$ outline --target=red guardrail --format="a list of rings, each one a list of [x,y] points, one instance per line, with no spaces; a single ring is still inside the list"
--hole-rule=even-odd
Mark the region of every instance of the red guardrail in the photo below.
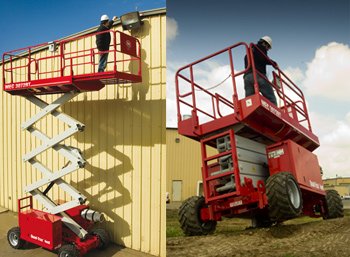
[[[239,107],[238,102],[239,98],[237,92],[237,78],[252,69],[254,81],[255,94],[259,94],[259,90],[257,80],[257,74],[264,78],[273,88],[280,100],[279,108],[287,112],[287,108],[292,108],[297,117],[292,117],[312,132],[304,96],[302,92],[291,80],[288,76],[277,67],[274,67],[273,76],[274,80],[271,83],[266,76],[258,72],[255,67],[252,50],[254,47],[260,51],[254,44],[247,45],[246,43],[240,42],[199,60],[191,63],[183,67],[178,70],[175,77],[178,120],[179,122],[183,120],[182,114],[182,108],[185,106],[191,109],[191,115],[197,117],[200,115],[205,116],[204,120],[212,120],[220,118],[224,115],[221,113],[222,105],[231,108],[233,112],[238,112]],[[206,89],[195,80],[195,70],[197,65],[211,60],[215,57],[222,54],[227,54],[229,62],[232,91],[233,92],[232,99],[228,98],[209,89]],[[234,67],[236,67],[238,62],[243,62],[243,58],[239,60],[233,60],[232,51],[237,48],[243,49],[242,56],[247,55],[247,67],[239,71],[235,71]],[[196,97],[196,91],[200,91],[211,99],[211,103],[206,104],[204,108],[199,108]],[[265,54],[261,52],[269,63],[274,64]]]
[[[17,200],[18,202],[18,212],[20,213],[22,209],[30,207],[28,208],[32,209],[33,207],[33,197],[31,196],[26,196],[28,197],[24,197]],[[29,198],[29,204],[25,205],[22,205],[22,202],[26,200],[28,200]]]
[[[107,52],[109,53],[109,63],[113,63],[113,68],[105,71],[124,72],[126,62],[133,62],[135,72],[127,71],[132,74],[141,76],[141,46],[139,40],[122,32],[110,30],[71,38],[63,40],[59,40],[5,52],[2,57],[2,70],[4,90],[10,90],[5,86],[15,83],[27,83],[37,80],[51,78],[56,78],[66,76],[85,75],[92,75],[97,72],[98,58],[96,55]],[[95,36],[104,33],[111,33],[111,43],[109,51],[101,52],[94,46]],[[50,46],[54,51],[48,52],[46,56],[42,56],[39,52],[41,50],[47,50]],[[79,40],[83,40],[82,43],[77,44]]]

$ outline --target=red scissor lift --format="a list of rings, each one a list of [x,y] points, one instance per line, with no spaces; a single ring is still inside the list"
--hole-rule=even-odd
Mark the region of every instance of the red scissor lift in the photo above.
[[[9,244],[14,248],[18,249],[24,247],[25,242],[33,243],[49,250],[58,251],[58,257],[73,257],[82,256],[92,249],[103,249],[109,244],[109,234],[102,228],[93,228],[94,223],[104,221],[104,215],[98,212],[91,210],[85,203],[87,199],[83,194],[64,181],[64,176],[84,167],[86,162],[79,149],[63,144],[64,140],[76,133],[84,130],[84,124],[61,112],[58,108],[82,92],[97,91],[109,84],[137,83],[142,81],[141,68],[141,46],[138,39],[118,31],[110,30],[47,43],[4,53],[2,61],[3,89],[10,94],[23,96],[42,110],[21,125],[22,130],[26,130],[42,142],[42,144],[23,156],[23,160],[30,163],[36,169],[42,173],[42,179],[24,187],[24,191],[31,195],[18,200],[18,220],[19,226],[10,229],[7,236]],[[107,67],[104,72],[97,72],[98,61],[100,52],[94,46],[95,36],[102,33],[110,33],[112,39],[110,47]],[[51,115],[65,124],[65,131],[50,137],[35,127],[35,123],[47,116]],[[54,171],[44,165],[36,157],[50,148],[54,149],[68,161],[64,167]],[[59,189],[72,199],[68,202],[60,201],[53,201],[48,194],[55,184]],[[36,95],[59,94],[52,103],[46,103]],[[44,207],[46,211],[41,211],[33,208],[33,197]]]
[[[272,72],[273,82],[257,71],[252,57],[253,49],[260,51],[253,43],[249,45],[242,42],[229,47],[181,68],[176,74],[176,86],[178,117],[178,133],[200,142],[202,157],[202,173],[204,196],[194,196],[184,201],[179,210],[179,220],[185,235],[201,235],[213,232],[218,221],[225,217],[241,216],[251,218],[255,227],[272,225],[303,214],[314,217],[334,218],[343,216],[343,208],[340,196],[335,190],[324,191],[320,167],[316,156],[312,152],[320,145],[317,136],[313,134],[304,96],[301,90],[276,66]],[[199,73],[203,75],[202,65],[213,66],[214,60],[219,57],[227,62],[229,77],[214,87],[195,80]],[[259,93],[257,76],[264,78],[273,88],[279,100],[278,107]],[[245,97],[239,94],[238,84],[243,88],[243,75],[251,71],[254,78],[255,94]],[[245,54],[248,61],[248,67],[236,70],[240,63],[234,56],[240,56],[241,64]],[[271,60],[262,53],[271,64]],[[224,81],[230,78],[230,82]],[[219,87],[223,87],[220,93]]]

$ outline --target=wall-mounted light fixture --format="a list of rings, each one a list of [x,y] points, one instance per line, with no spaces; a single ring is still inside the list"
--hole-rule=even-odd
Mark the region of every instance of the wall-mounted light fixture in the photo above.
[[[51,41],[49,42],[48,43],[48,51],[51,52],[55,52],[57,50],[57,46],[56,42],[52,41]]]
[[[125,14],[120,17],[121,23],[124,30],[131,30],[139,28],[143,23],[140,17],[140,15],[138,11],[134,12],[133,12]]]

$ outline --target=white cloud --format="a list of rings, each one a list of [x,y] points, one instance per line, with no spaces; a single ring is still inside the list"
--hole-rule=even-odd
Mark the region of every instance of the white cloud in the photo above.
[[[340,101],[349,101],[350,91],[348,76],[350,69],[350,50],[349,46],[341,43],[332,42],[327,45],[321,47],[316,51],[314,59],[307,66],[306,77],[303,84],[306,89],[306,92],[312,95],[316,95],[326,97],[329,99]]]
[[[302,70],[298,67],[294,68],[295,67],[288,67],[284,70],[283,71],[286,75],[288,77],[297,85],[301,85],[300,84],[305,78],[305,77]]]
[[[318,114],[312,113],[313,126],[316,134],[319,135],[319,138],[321,146],[315,152],[318,156],[319,162],[323,169],[324,173],[324,177],[335,177],[336,175],[346,177],[350,177],[350,112],[341,120],[337,120],[331,117]]]
[[[350,69],[350,49],[348,45],[332,42],[316,50],[314,58],[308,65],[305,74],[299,67],[289,67],[283,71],[296,85],[302,85],[306,94],[310,96],[321,96],[328,99],[326,104],[321,99],[313,101],[314,103],[331,105],[335,101],[349,101],[350,89],[346,76]],[[321,145],[314,153],[318,156],[319,162],[324,171],[324,177],[346,176],[350,176],[350,113],[347,113],[343,118],[339,118],[339,115],[326,114],[314,111],[309,113],[311,120],[313,131],[318,137]]]
[[[166,126],[172,128],[177,127],[177,112],[176,101],[175,80],[175,74],[177,70],[181,67],[185,65],[185,63],[180,63],[167,61],[167,76],[166,97],[166,107],[167,109],[166,114],[167,112],[166,119]]]
[[[166,39],[168,43],[173,40],[175,39],[178,34],[178,25],[177,21],[174,18],[168,17],[166,19]]]
[[[350,49],[348,45],[332,42],[316,50],[314,58],[308,65],[305,75],[297,68],[287,68],[286,73],[290,76],[292,80],[304,86],[307,95],[314,96],[321,96],[328,99],[327,105],[332,107],[332,102],[337,101],[345,101],[349,102],[350,90],[347,75],[350,70]],[[315,152],[324,171],[324,177],[346,176],[350,176],[350,112],[346,114],[343,118],[334,118],[339,115],[336,115],[312,112],[310,114],[313,131],[319,138],[321,146]],[[318,104],[326,104],[320,100]]]

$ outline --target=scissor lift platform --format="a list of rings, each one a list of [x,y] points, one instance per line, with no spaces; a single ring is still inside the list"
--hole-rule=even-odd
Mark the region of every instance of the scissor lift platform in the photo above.
[[[249,51],[252,47],[243,43],[239,43],[221,51],[183,67],[176,73],[176,81],[178,117],[178,129],[179,133],[198,141],[204,138],[225,130],[231,127],[235,129],[236,133],[250,139],[270,144],[289,139],[311,151],[315,150],[319,145],[319,141],[317,136],[312,131],[305,100],[302,92],[278,67],[273,73],[274,77],[278,79],[282,83],[280,88],[274,83],[269,82],[281,100],[281,104],[278,107],[256,91],[254,95],[244,98],[239,99],[236,86],[236,82],[237,78],[247,72],[255,64],[249,63],[248,67],[241,71],[234,71],[234,65],[231,53],[231,75],[232,79],[233,95],[220,95],[219,93],[211,92],[200,85],[194,80],[197,66],[204,62],[209,61],[217,55],[224,54],[229,55],[235,48],[244,48],[249,56]],[[198,94],[206,95],[210,102],[205,104],[205,110],[196,99]],[[183,115],[186,106],[191,113],[191,115]],[[284,92],[294,92],[294,100]],[[222,109],[227,109],[224,115]],[[257,76],[258,71],[253,73]]]
[[[178,130],[180,134],[190,137],[198,141],[206,136],[231,127],[236,129],[238,124],[240,127],[236,130],[237,134],[253,140],[271,144],[272,143],[289,139],[311,151],[315,150],[319,145],[318,137],[316,136],[287,113],[270,103],[265,97],[259,95],[255,95],[238,101],[240,113],[234,113],[208,121],[202,124],[198,124],[196,116],[193,116],[187,119],[184,119],[178,122]]]
[[[97,91],[110,84],[138,83],[142,81],[141,68],[141,46],[138,39],[118,31],[110,30],[43,44],[11,51],[4,54],[2,61],[3,89],[10,94],[22,96],[35,105],[42,109],[21,125],[22,130],[26,130],[39,140],[41,144],[23,156],[23,161],[27,162],[42,174],[42,178],[32,184],[25,186],[24,191],[31,195],[18,200],[19,226],[8,230],[8,240],[11,246],[16,249],[22,248],[25,242],[30,242],[50,250],[58,250],[58,256],[70,256],[75,257],[82,256],[91,250],[96,248],[101,249],[107,247],[109,240],[109,234],[103,229],[92,229],[94,222],[102,222],[104,218],[103,214],[89,209],[85,203],[87,198],[63,179],[67,175],[85,166],[86,161],[79,149],[64,144],[65,140],[78,132],[84,131],[84,124],[61,112],[59,108],[82,92]],[[50,137],[36,127],[36,123],[40,121],[50,115],[66,125],[64,131]],[[36,157],[51,148],[64,157],[67,163],[57,170],[52,170]],[[110,33],[112,41],[109,51],[100,52],[86,43],[94,41],[96,34]],[[69,199],[65,202],[55,202],[47,195],[54,186],[58,186],[66,195]],[[96,72],[98,64],[99,55],[108,53],[108,60],[106,70],[102,72]],[[38,95],[59,94],[51,103],[44,102]],[[43,205],[45,211],[33,209],[33,198]],[[29,204],[25,205],[26,200]]]
[[[86,41],[93,41],[100,32],[68,39],[64,40],[60,40],[20,49],[4,53],[2,61],[3,63],[3,85],[4,91],[14,95],[40,95],[62,93],[73,91],[79,92],[90,91],[97,91],[109,84],[114,84],[137,83],[142,81],[141,68],[141,47],[138,39],[118,31],[111,30],[101,33],[111,33],[112,37],[112,43],[109,51],[103,52],[99,52],[96,47],[84,47]],[[105,72],[97,72],[98,60],[101,53],[109,53],[109,63]],[[45,51],[47,55],[39,53]],[[72,45],[78,45],[74,49]]]
[[[180,68],[175,76],[178,120],[178,133],[200,142],[202,163],[203,196],[194,196],[185,200],[179,209],[179,220],[181,227],[186,235],[204,235],[214,232],[217,222],[224,217],[247,217],[252,219],[252,225],[266,227],[298,216],[302,213],[312,217],[336,218],[344,216],[340,197],[336,192],[324,190],[319,162],[316,155],[311,152],[319,146],[318,138],[312,131],[305,99],[301,90],[262,52],[262,58],[274,68],[272,82],[255,68],[256,51],[262,51],[255,45],[241,42]],[[277,97],[276,105],[260,94],[259,85],[263,80],[269,84]],[[244,78],[248,75],[253,77],[254,94],[248,96],[244,94]],[[243,58],[248,62],[242,66]],[[228,73],[227,78],[223,71]]]

